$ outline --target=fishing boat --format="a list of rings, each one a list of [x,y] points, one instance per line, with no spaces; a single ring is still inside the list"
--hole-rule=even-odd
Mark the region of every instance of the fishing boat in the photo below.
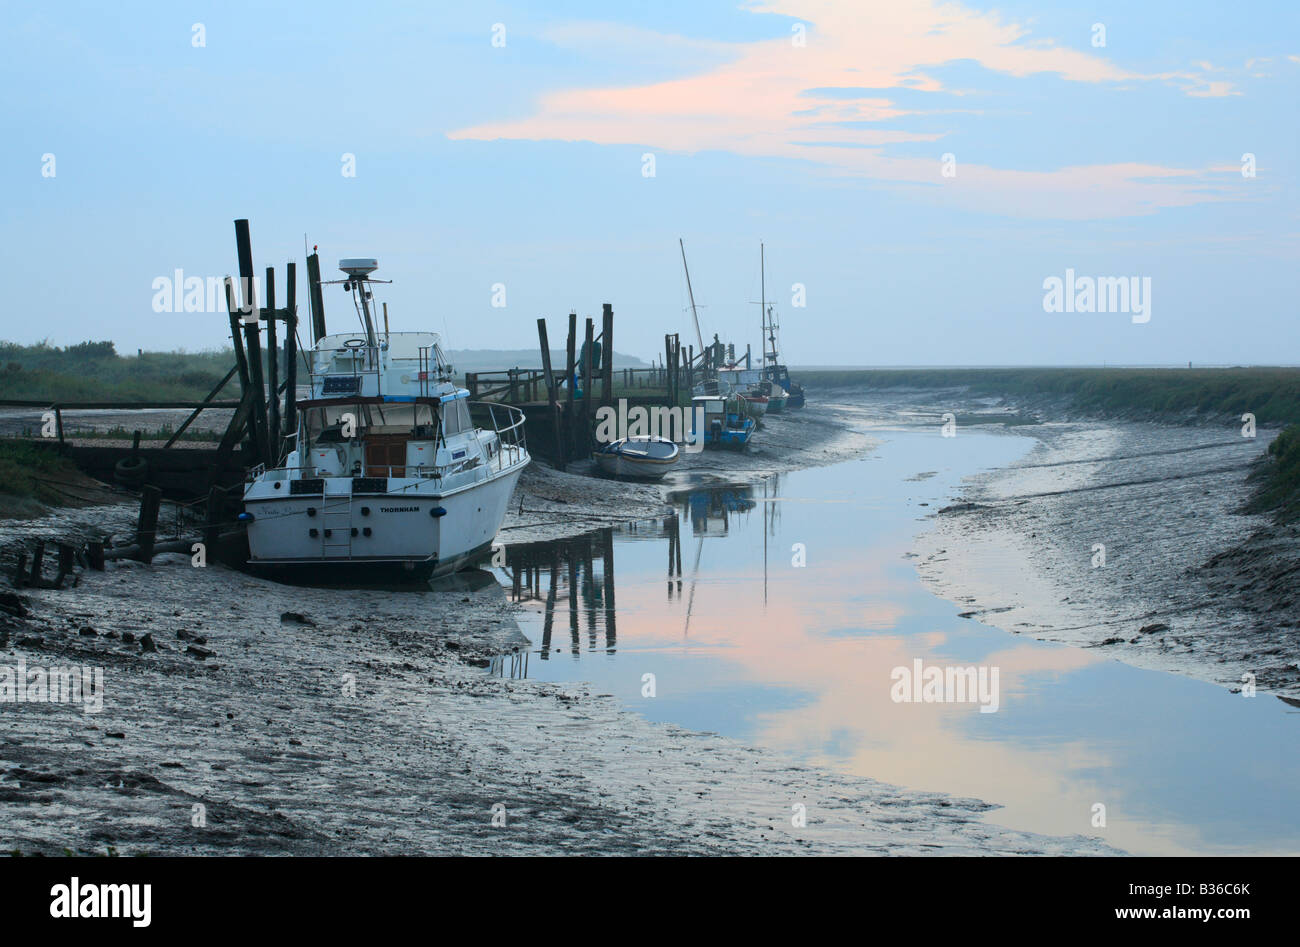
[[[771,414],[783,413],[787,405],[787,396],[784,390],[774,383],[766,382],[768,393],[768,404],[767,411]]]
[[[766,413],[769,401],[768,397],[753,391],[737,394],[746,413],[756,421],[760,421]]]
[[[701,438],[705,447],[715,447],[742,450],[749,446],[756,428],[756,421],[745,413],[738,397],[703,395],[692,397],[692,409],[693,442],[700,443]],[[702,416],[703,430],[695,430],[694,425]]]
[[[608,475],[622,479],[661,480],[677,463],[680,458],[680,449],[672,440],[658,436],[632,436],[617,440],[603,446],[593,454],[600,469]]]
[[[780,362],[777,341],[779,327],[774,306],[766,301],[765,290],[765,247],[760,243],[760,268],[762,292],[761,298],[763,355],[762,360],[762,377],[769,387],[768,413],[782,413],[786,407],[801,408],[805,405],[804,390],[790,379],[787,367]]]
[[[456,386],[436,332],[388,332],[377,333],[371,310],[372,286],[383,281],[370,279],[379,264],[373,259],[343,259],[339,265],[346,278],[320,284],[341,284],[351,295],[361,324],[357,332],[321,336],[308,354],[311,395],[298,402],[299,428],[286,439],[283,466],[254,468],[243,493],[251,566],[269,569],[362,566],[432,575],[451,573],[490,550],[518,478],[530,460],[524,437],[524,414],[516,408],[494,403],[469,404],[467,390]]]
[[[695,394],[734,394],[742,399],[743,407],[749,415],[757,421],[761,419],[768,409],[769,400],[767,384],[763,381],[761,370],[732,365],[717,372],[716,389],[712,391],[696,390]],[[697,389],[703,386],[696,385]]]

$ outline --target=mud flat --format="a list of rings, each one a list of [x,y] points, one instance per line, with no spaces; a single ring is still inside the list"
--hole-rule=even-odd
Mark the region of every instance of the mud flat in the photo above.
[[[470,572],[417,590],[310,588],[279,584],[173,555],[81,575],[75,590],[26,592],[0,601],[0,666],[104,668],[103,709],[95,714],[71,703],[0,703],[0,850],[30,854],[449,854],[574,853],[628,854],[1117,854],[1093,838],[1037,836],[985,823],[986,803],[810,769],[718,736],[650,722],[589,687],[513,679],[492,669],[524,661],[528,644],[500,587],[488,573]],[[521,492],[520,533],[571,533],[591,527],[590,514],[643,516],[672,486],[635,487],[537,469]],[[772,451],[728,460],[701,454],[679,477],[734,479],[738,469],[755,476],[788,463],[775,449],[782,440],[828,434],[797,459],[822,463],[868,444],[850,409],[810,413],[809,430],[770,423]],[[544,503],[562,513],[560,521],[526,512]],[[806,805],[807,825],[795,828],[791,815]],[[103,513],[117,523],[127,512],[114,506]]]
[[[798,411],[765,417],[748,451],[707,450],[683,454],[675,470],[659,483],[622,482],[599,475],[592,460],[571,463],[565,473],[535,461],[523,473],[498,539],[505,543],[539,541],[569,536],[589,529],[669,513],[668,495],[674,490],[711,483],[756,481],[768,475],[806,467],[826,465],[858,456],[876,443],[867,430],[876,413],[850,396],[831,403],[819,403]]]
[[[208,854],[599,853],[1104,853],[1111,851],[1084,837],[1056,839],[1009,831],[980,821],[987,804],[792,767],[769,754],[714,736],[651,723],[586,688],[491,676],[485,666],[528,646],[498,585],[484,573],[466,573],[436,589],[417,591],[310,589],[281,585],[216,567],[192,569],[186,556],[162,556],[150,567],[131,565],[86,575],[73,592],[33,592],[5,619],[0,664],[104,668],[103,712],[86,714],[77,704],[0,704],[0,850],[28,853]],[[795,804],[807,805],[807,828],[790,824]],[[493,806],[503,806],[505,825],[493,827]]]
[[[933,527],[915,541],[919,572],[933,590],[964,607],[964,616],[1016,633],[1100,650],[1132,665],[1181,673],[1239,690],[1245,674],[1253,674],[1259,688],[1290,697],[1300,696],[1300,552],[1300,536],[1294,528],[1277,526],[1267,517],[1239,513],[1251,490],[1245,478],[1276,432],[1261,429],[1255,439],[1241,437],[1239,425],[1192,426],[1078,420],[1009,429],[1037,440],[1032,450],[1016,465],[969,478],[960,502],[933,514]],[[1104,566],[1097,556],[1104,544]]]

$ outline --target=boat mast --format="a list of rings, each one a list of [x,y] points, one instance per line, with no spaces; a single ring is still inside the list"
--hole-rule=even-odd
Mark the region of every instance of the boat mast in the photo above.
[[[760,241],[760,250],[761,310],[761,330],[763,345],[763,377],[766,377],[767,359],[767,310],[765,298],[765,247]]]
[[[683,241],[679,238],[684,268],[688,290],[700,352],[702,356],[705,350],[700,328],[696,306],[693,296]]]

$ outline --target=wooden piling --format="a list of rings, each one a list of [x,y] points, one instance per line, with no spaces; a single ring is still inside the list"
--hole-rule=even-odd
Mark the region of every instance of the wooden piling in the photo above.
[[[576,433],[575,390],[577,313],[571,310],[568,317],[568,324],[566,348],[566,415],[567,427],[566,436],[568,441],[565,452],[565,457],[576,456],[572,446],[576,443]]]
[[[593,366],[592,361],[594,337],[594,321],[588,316],[585,321],[585,342],[583,350],[583,429],[583,436],[579,446],[580,456],[589,456],[592,436],[592,419],[594,415]]]
[[[237,250],[242,290],[246,294],[241,301],[242,305],[241,311],[250,381],[254,392],[253,409],[255,418],[252,442],[254,463],[267,461],[269,434],[264,376],[261,351],[260,324],[257,317],[258,304],[256,291],[248,219],[237,219],[235,223]]]
[[[602,310],[602,394],[601,401],[602,405],[613,405],[613,317],[612,304],[604,302]]]
[[[318,254],[314,252],[307,257],[308,296],[312,330],[312,339],[313,345],[326,335],[326,326],[322,292],[320,280],[320,267]]]
[[[55,581],[55,587],[61,587],[66,577],[74,572],[75,566],[75,551],[73,545],[61,542],[58,546],[58,572]]]
[[[143,485],[141,492],[141,503],[137,531],[137,543],[139,551],[134,558],[146,564],[152,561],[157,535],[157,524],[161,503],[161,490],[151,485]]]
[[[285,353],[286,385],[284,400],[283,421],[284,433],[291,435],[297,431],[297,418],[296,399],[298,354],[297,349],[296,285],[296,263],[291,261],[286,266]]]
[[[545,318],[538,318],[537,322],[540,348],[548,400],[548,408],[552,422],[552,427],[555,444],[555,467],[562,471],[566,468],[566,454],[565,445],[562,438],[557,395],[552,367],[546,322]]]
[[[267,267],[265,284],[266,300],[266,308],[263,313],[266,322],[267,342],[268,395],[268,443],[267,464],[271,467],[278,466],[281,442],[281,432],[279,390],[279,351],[275,309],[275,272],[273,267]]]
[[[29,575],[28,584],[36,588],[40,587],[42,574],[44,550],[45,545],[43,541],[38,541],[35,545],[32,556]]]

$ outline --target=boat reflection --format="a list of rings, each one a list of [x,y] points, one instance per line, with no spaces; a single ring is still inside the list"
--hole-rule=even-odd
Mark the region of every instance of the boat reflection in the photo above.
[[[585,651],[615,654],[618,642],[614,560],[616,544],[630,541],[666,542],[666,595],[670,602],[686,597],[685,629],[688,633],[705,537],[726,537],[736,516],[745,516],[758,506],[752,485],[722,484],[671,492],[669,502],[680,511],[659,519],[637,521],[564,539],[506,546],[504,565],[497,567],[511,601],[540,610],[543,619],[537,653],[541,661],[566,650],[558,641],[567,615],[568,653],[576,658]],[[496,676],[527,677],[527,659],[514,655],[501,655],[489,670]],[[696,538],[689,589],[685,587],[681,534],[683,521],[689,522],[691,535]]]

